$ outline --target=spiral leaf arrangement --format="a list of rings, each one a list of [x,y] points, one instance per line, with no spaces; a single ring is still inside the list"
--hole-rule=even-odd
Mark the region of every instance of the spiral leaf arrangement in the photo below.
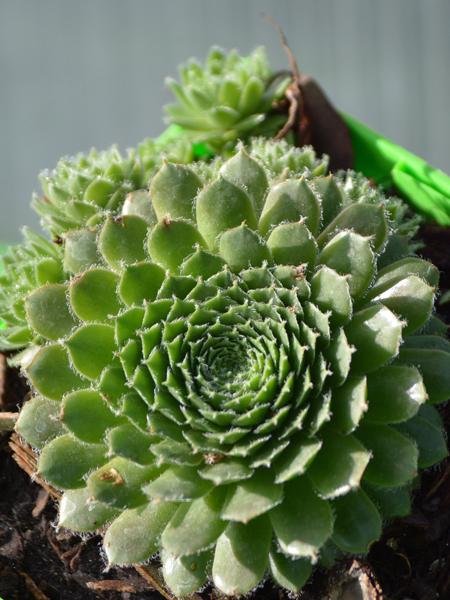
[[[100,153],[93,149],[87,156],[81,154],[74,157],[61,159],[54,170],[41,172],[40,179],[44,195],[34,197],[32,206],[43,220],[43,226],[56,236],[67,231],[95,221],[98,213],[101,209],[113,211],[123,204],[124,198],[128,192],[145,187],[143,170],[132,151],[125,159],[115,147]]]
[[[79,155],[70,159],[62,159],[53,171],[46,171],[41,175],[44,195],[33,199],[33,206],[42,217],[42,224],[49,234],[55,237],[55,244],[25,227],[23,243],[12,248],[4,259],[5,274],[0,277],[0,317],[7,326],[0,334],[0,348],[7,350],[25,347],[36,338],[26,322],[24,304],[26,296],[34,289],[45,283],[58,283],[97,260],[96,227],[107,218],[119,215],[138,215],[151,224],[156,223],[157,218],[148,194],[147,183],[166,159],[179,164],[193,159],[186,152],[186,140],[166,140],[165,144],[148,139],[140,145],[137,158],[131,150],[128,159],[122,159],[116,149],[100,153],[93,151],[86,156]],[[275,144],[255,138],[251,154],[261,162],[272,179],[292,171],[305,176],[325,174],[328,163],[326,157],[318,158],[310,147],[296,148],[282,142]],[[216,177],[224,161],[218,156],[212,163],[200,162],[190,165],[205,183]],[[412,229],[407,227],[408,233],[405,239],[409,239]],[[100,202],[100,195],[93,196],[95,190],[103,195]]]
[[[263,132],[269,136],[274,136],[283,123],[283,117],[269,114],[272,105],[282,98],[285,90],[290,82],[289,78],[277,82],[273,77],[263,48],[258,48],[246,57],[241,57],[236,50],[226,54],[218,48],[212,48],[203,66],[194,61],[180,68],[180,83],[171,78],[167,78],[167,84],[178,102],[165,107],[169,123],[180,125],[193,140],[207,143],[214,152],[223,152],[225,148],[233,147],[236,141]]]
[[[35,338],[22,355],[22,366],[35,395],[22,409],[16,429],[39,453],[38,473],[63,492],[58,524],[74,531],[87,532],[105,529],[104,547],[109,564],[136,564],[159,552],[166,583],[178,597],[188,595],[211,580],[223,594],[242,595],[256,587],[268,573],[279,586],[298,592],[319,560],[327,561],[338,552],[363,554],[380,534],[383,519],[408,513],[411,488],[419,469],[438,463],[447,453],[442,423],[435,405],[449,398],[450,345],[444,338],[422,333],[432,313],[439,272],[433,265],[413,255],[392,261],[386,251],[397,231],[388,199],[346,179],[283,168],[269,170],[261,155],[281,156],[272,141],[260,153],[238,149],[230,159],[210,168],[205,182],[199,169],[166,162],[152,179],[149,192],[138,191],[138,209],[131,213],[124,203],[121,215],[105,215],[97,225],[71,231],[63,243],[63,280],[43,282],[24,298],[24,317]]]

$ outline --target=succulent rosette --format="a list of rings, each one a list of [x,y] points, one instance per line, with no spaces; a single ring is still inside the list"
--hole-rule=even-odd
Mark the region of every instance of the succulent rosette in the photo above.
[[[105,151],[99,152],[93,148],[88,154],[81,153],[73,157],[62,158],[53,170],[44,170],[40,175],[40,179],[43,195],[33,195],[32,208],[40,215],[43,228],[56,237],[63,235],[68,231],[87,225],[93,227],[107,215],[120,213],[129,193],[147,188],[151,177],[166,159],[178,163],[188,163],[193,161],[192,143],[179,135],[175,136],[169,133],[157,139],[148,138],[139,144],[137,151],[129,149],[124,157],[115,146]]]
[[[11,248],[3,260],[5,273],[0,277],[0,317],[6,325],[0,336],[0,348],[4,350],[22,348],[38,340],[28,325],[25,315],[25,298],[32,290],[46,283],[60,283],[99,259],[96,239],[98,225],[108,217],[123,215],[139,215],[151,226],[158,221],[149,196],[148,182],[164,161],[179,163],[193,161],[192,145],[185,140],[171,137],[156,141],[147,138],[139,147],[139,161],[134,159],[134,154],[130,151],[128,161],[123,161],[115,148],[100,154],[93,150],[87,157],[81,154],[74,158],[61,160],[53,172],[46,171],[41,177],[46,194],[43,198],[34,197],[33,206],[43,218],[42,223],[49,233],[57,236],[54,243],[28,228],[24,228],[24,242]],[[327,157],[317,157],[311,147],[293,148],[283,141],[275,144],[255,138],[251,153],[264,167],[272,179],[292,171],[307,177],[326,173],[328,165]],[[213,162],[195,162],[190,166],[205,183],[216,177],[224,161],[218,156]],[[93,200],[93,189],[105,192],[102,202]],[[112,183],[113,174],[118,172],[124,176],[115,178],[117,186],[105,187],[105,181]]]
[[[23,243],[11,247],[5,255],[1,257],[4,269],[0,277],[0,318],[5,326],[0,332],[0,348],[4,350],[11,350],[23,347],[32,342],[34,335],[27,322],[25,310],[25,299],[27,295],[37,288],[45,284],[62,282],[66,279],[62,266],[62,249],[27,227],[23,229]]]
[[[55,237],[66,231],[96,222],[99,213],[106,211],[114,212],[121,207],[127,193],[146,186],[143,167],[132,149],[128,152],[126,158],[122,156],[115,146],[101,153],[94,149],[87,154],[79,154],[73,157],[62,158],[54,170],[41,172],[40,180],[44,196],[35,195],[32,202],[32,207],[41,217],[43,227]]]
[[[431,316],[438,279],[438,269],[418,257],[408,257],[377,267],[395,230],[388,216],[388,199],[367,193],[348,195],[342,179],[331,176],[300,176],[291,170],[269,173],[263,163],[242,148],[205,184],[191,168],[166,162],[156,174],[138,212],[109,217],[94,229],[78,230],[64,245],[66,271],[74,274],[67,282],[46,283],[26,296],[26,319],[39,341],[22,356],[22,367],[36,395],[23,407],[16,429],[39,453],[38,471],[49,483],[64,491],[59,510],[59,525],[78,532],[104,530],[104,547],[109,564],[140,564],[159,552],[165,582],[179,598],[188,595],[211,580],[222,593],[237,596],[251,591],[269,574],[276,583],[292,592],[301,589],[318,560],[328,561],[333,552],[361,554],[380,536],[383,519],[408,512],[411,486],[419,470],[441,461],[447,453],[441,418],[434,405],[449,399],[450,345],[444,338],[421,333]]]
[[[269,137],[274,136],[286,120],[286,115],[271,114],[271,109],[283,96],[286,89],[290,82],[290,77],[278,78],[271,72],[264,49],[260,47],[255,49],[249,56],[241,56],[235,49],[227,54],[219,48],[212,48],[203,65],[193,60],[180,68],[180,82],[168,77],[166,82],[178,102],[165,107],[169,123],[180,125],[191,140],[206,143],[215,152],[220,152],[233,147],[238,139],[244,139],[251,135],[265,134]]]

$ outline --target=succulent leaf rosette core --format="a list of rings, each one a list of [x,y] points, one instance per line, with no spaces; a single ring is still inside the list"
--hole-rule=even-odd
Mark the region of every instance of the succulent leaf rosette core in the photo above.
[[[159,552],[166,583],[179,598],[193,593],[211,580],[222,593],[238,596],[255,588],[267,576],[289,591],[299,591],[316,563],[339,553],[362,554],[380,536],[383,519],[408,512],[412,484],[419,470],[439,462],[447,454],[441,419],[434,405],[449,398],[449,342],[422,331],[432,312],[439,272],[432,264],[411,255],[389,263],[385,252],[396,233],[388,213],[389,200],[363,189],[348,195],[344,179],[283,168],[269,170],[261,154],[240,147],[228,161],[212,166],[206,180],[197,168],[166,162],[152,179],[142,214],[109,215],[94,227],[79,230],[63,248],[67,281],[48,282],[25,297],[26,320],[38,340],[22,354],[22,366],[36,395],[22,409],[16,430],[39,451],[38,473],[63,492],[58,524],[77,532],[104,530],[104,547],[109,564],[140,564]],[[259,141],[272,153],[276,143]]]

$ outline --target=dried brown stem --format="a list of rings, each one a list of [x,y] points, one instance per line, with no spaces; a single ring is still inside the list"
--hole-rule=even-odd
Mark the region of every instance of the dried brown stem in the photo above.
[[[289,102],[288,118],[286,122],[276,135],[274,139],[279,140],[283,139],[295,125],[299,108],[298,94],[292,84],[288,88],[285,94]]]
[[[0,412],[0,432],[7,432],[13,430],[18,417],[18,413],[8,412]]]
[[[50,600],[48,596],[39,588],[31,577],[26,573],[22,571],[18,571],[25,581],[26,586],[28,590],[32,596],[35,600]]]
[[[48,492],[51,497],[58,500],[61,498],[61,494],[37,475],[36,473],[37,461],[36,457],[31,447],[27,444],[15,433],[13,433],[10,440],[9,445],[13,453],[13,458],[20,468],[22,468],[30,477],[34,482],[41,486],[44,490]]]
[[[120,580],[100,580],[98,581],[92,581],[86,582],[86,587],[94,591],[103,592],[133,593],[137,593],[143,590],[131,582]]]
[[[263,14],[263,18],[272,26],[278,31],[281,40],[281,44],[287,55],[291,73],[295,82],[300,83],[300,73],[297,62],[291,49],[288,44],[286,36],[281,26],[271,15]]]

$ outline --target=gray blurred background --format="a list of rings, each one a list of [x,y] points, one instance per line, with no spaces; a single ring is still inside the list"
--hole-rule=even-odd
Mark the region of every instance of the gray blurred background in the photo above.
[[[122,148],[135,145],[144,137],[160,133],[162,129],[162,105],[170,99],[164,88],[164,76],[177,74],[177,65],[192,56],[203,59],[212,44],[248,52],[256,45],[265,44],[273,68],[286,67],[286,60],[276,33],[260,16],[265,11],[281,23],[302,70],[315,75],[336,105],[450,173],[450,0],[48,0],[0,0],[0,241],[11,242],[20,240],[19,227],[23,224],[38,224],[29,207],[31,192],[38,189],[37,174],[42,168],[55,166],[58,157],[94,147],[102,149],[116,142]]]

